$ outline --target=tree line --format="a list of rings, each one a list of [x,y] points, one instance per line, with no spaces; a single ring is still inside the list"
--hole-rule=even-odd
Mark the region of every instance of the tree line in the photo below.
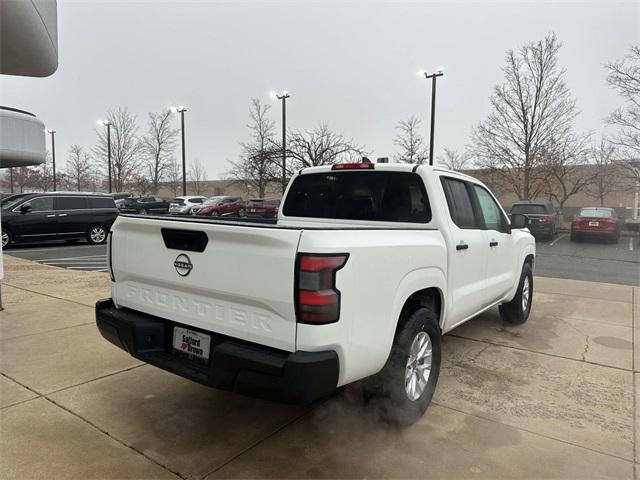
[[[489,98],[490,110],[486,118],[473,127],[468,145],[460,151],[447,148],[435,163],[454,170],[473,170],[497,193],[509,192],[521,199],[548,198],[563,207],[568,199],[580,192],[588,193],[602,204],[611,192],[629,190],[640,180],[637,161],[640,157],[640,46],[632,46],[626,55],[603,66],[606,83],[622,97],[623,104],[603,121],[616,132],[597,138],[592,132],[579,132],[574,125],[579,112],[566,80],[566,70],[559,62],[560,41],[553,32],[544,38],[506,52],[502,70],[504,79],[495,86]],[[112,177],[115,192],[129,189],[141,194],[158,192],[160,186],[166,186],[176,195],[181,187],[181,167],[174,158],[178,130],[171,127],[173,114],[170,110],[148,114],[146,133],[139,135],[136,119],[125,107],[110,111],[107,118],[112,124]],[[282,144],[275,122],[271,117],[271,106],[253,98],[250,102],[246,141],[241,142],[238,159],[229,161],[225,178],[242,184],[249,194],[262,196],[282,179]],[[322,122],[308,130],[288,129],[286,133],[286,178],[300,168],[359,160],[371,153],[365,146]],[[90,151],[74,144],[69,150],[65,168],[58,183],[69,189],[103,189],[106,172],[107,143],[105,128],[96,129],[97,143]],[[428,144],[421,132],[425,129],[421,119],[414,115],[398,122],[393,143],[397,150],[392,157],[394,161],[421,164],[428,161]],[[50,163],[14,172],[14,184],[21,188],[50,189]],[[203,194],[207,171],[198,160],[189,161],[190,193]]]

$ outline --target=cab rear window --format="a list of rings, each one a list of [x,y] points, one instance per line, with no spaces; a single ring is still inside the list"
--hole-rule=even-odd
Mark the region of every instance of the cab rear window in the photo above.
[[[394,222],[425,223],[431,221],[431,209],[423,181],[417,174],[406,172],[368,171],[350,171],[336,172],[307,174],[298,176],[291,186],[284,203],[283,214],[289,217],[296,217]]]

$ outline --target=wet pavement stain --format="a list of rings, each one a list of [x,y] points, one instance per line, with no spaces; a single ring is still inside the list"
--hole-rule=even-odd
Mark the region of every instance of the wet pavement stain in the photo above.
[[[608,336],[600,336],[592,339],[593,342],[608,348],[621,349],[625,349],[632,350],[633,346],[632,342],[616,337]]]

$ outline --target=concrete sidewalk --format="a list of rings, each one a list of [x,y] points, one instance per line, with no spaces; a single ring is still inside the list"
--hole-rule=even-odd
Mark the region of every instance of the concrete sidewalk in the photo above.
[[[640,323],[640,288],[536,277],[532,318],[521,327],[505,326],[493,310],[445,336],[443,366],[434,402],[421,422],[407,429],[392,429],[379,421],[376,406],[364,403],[357,384],[314,407],[289,406],[260,401],[206,388],[137,361],[100,338],[92,313],[95,300],[109,295],[107,274],[64,270],[5,256],[6,279],[1,286],[5,309],[0,315],[0,471],[3,478],[255,478],[259,477],[440,478],[633,478],[640,451],[636,442],[636,377],[640,362],[640,342],[635,333]]]

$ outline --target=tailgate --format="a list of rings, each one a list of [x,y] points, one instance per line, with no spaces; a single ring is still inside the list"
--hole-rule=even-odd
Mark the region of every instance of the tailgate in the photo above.
[[[294,304],[294,273],[296,253],[301,230],[248,225],[180,222],[150,217],[120,217],[112,228],[111,246],[113,271],[116,282],[112,284],[112,296],[116,304],[194,327],[289,351],[295,351],[296,322]]]

